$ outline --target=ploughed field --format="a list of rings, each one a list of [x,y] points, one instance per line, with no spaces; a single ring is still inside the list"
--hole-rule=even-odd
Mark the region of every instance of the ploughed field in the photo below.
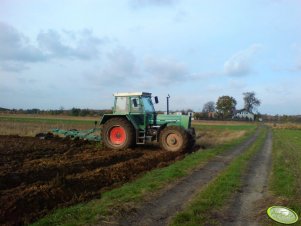
[[[167,152],[153,146],[147,148],[143,147],[139,147],[132,150],[116,151],[108,149],[94,143],[90,143],[86,141],[75,141],[58,138],[54,138],[50,140],[43,140],[31,137],[7,136],[0,136],[0,225],[18,225],[27,224],[36,220],[40,217],[45,215],[55,208],[63,207],[80,202],[86,201],[101,196],[101,192],[112,187],[118,186],[136,177],[140,174],[157,167],[161,167],[169,164],[182,157],[185,153],[173,152]]]

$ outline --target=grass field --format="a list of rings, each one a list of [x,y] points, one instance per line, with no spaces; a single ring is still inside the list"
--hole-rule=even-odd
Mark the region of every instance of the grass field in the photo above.
[[[236,139],[245,135],[247,131],[251,129],[256,127],[257,125],[253,123],[230,122],[224,122],[224,124],[220,121],[215,122],[209,121],[194,121],[193,126],[197,132],[197,139],[196,143],[201,147],[204,148],[213,147],[220,144]]]
[[[292,130],[299,129],[300,131],[301,127],[301,124],[299,123],[268,123],[269,127],[270,126],[274,129],[294,129]]]
[[[291,208],[301,217],[301,171],[301,132],[299,125],[285,125],[279,126],[273,129],[273,136],[272,173],[270,179],[269,189],[272,195],[266,199],[265,202],[271,205],[282,205]],[[263,219],[263,224],[266,225],[277,225],[268,221]],[[299,222],[293,225],[301,225],[300,219]],[[289,128],[299,128],[297,129],[287,129]]]

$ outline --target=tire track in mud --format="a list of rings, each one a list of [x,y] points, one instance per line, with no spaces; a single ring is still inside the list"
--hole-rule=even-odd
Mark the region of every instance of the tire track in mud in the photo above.
[[[253,225],[259,225],[259,222],[257,220],[258,213],[256,213],[256,203],[262,199],[263,199],[267,191],[268,179],[271,166],[272,139],[272,133],[270,129],[269,130],[264,144],[261,149],[254,157],[249,163],[249,167],[243,180],[243,186],[241,192],[236,195],[232,200],[226,211],[227,217],[221,222],[223,226],[224,225],[235,226],[246,225],[244,226]]]
[[[248,139],[237,147],[223,153],[207,163],[207,164],[195,170],[188,176],[176,183],[170,186],[158,195],[156,195],[147,202],[142,203],[136,208],[126,212],[120,213],[121,217],[117,217],[118,219],[113,219],[110,223],[103,222],[99,222],[99,225],[110,225],[115,224],[125,226],[133,226],[137,225],[150,226],[157,225],[155,226],[167,225],[168,221],[190,201],[201,188],[219,174],[226,167],[227,167],[234,158],[243,152],[257,139],[259,132],[259,127],[256,132]]]

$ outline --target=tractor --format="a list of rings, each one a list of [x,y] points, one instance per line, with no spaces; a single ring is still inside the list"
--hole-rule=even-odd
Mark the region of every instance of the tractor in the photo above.
[[[143,144],[151,142],[158,142],[163,149],[167,151],[176,151],[187,150],[193,146],[195,139],[195,133],[194,128],[191,127],[191,117],[186,115],[177,115],[163,114],[157,114],[154,108],[151,93],[143,92],[136,92],[132,93],[114,93],[115,100],[112,114],[104,114],[100,121],[100,125],[102,125],[101,134],[101,138],[105,146],[112,149],[124,149],[132,147],[138,144]],[[154,97],[155,103],[158,103],[158,98]]]

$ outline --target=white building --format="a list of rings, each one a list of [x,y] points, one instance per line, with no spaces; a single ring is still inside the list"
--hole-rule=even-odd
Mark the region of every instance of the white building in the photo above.
[[[255,115],[251,112],[250,112],[245,109],[243,109],[239,110],[235,111],[235,112],[232,118],[234,119],[249,120],[254,121],[255,119]]]

